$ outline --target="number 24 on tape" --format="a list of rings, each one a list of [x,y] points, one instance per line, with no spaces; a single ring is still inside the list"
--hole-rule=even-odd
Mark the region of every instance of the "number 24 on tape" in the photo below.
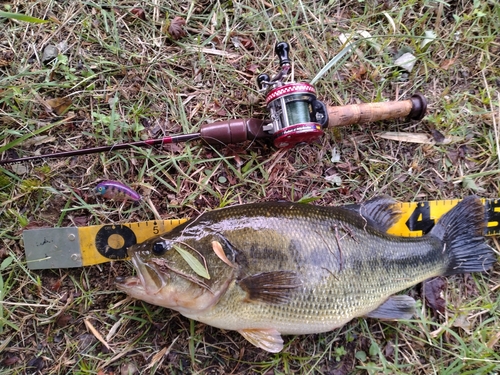
[[[79,267],[107,262],[127,258],[127,248],[132,245],[143,241],[156,235],[167,232],[186,220],[157,220],[119,225],[102,225],[82,227],[54,228],[43,228],[24,231],[23,236],[28,267],[32,269],[45,269]],[[439,201],[413,202],[398,203],[401,213],[399,220],[389,229],[388,233],[401,236],[420,236],[429,232],[438,218],[455,206],[460,200],[441,200]],[[495,235],[500,234],[500,200],[492,199],[482,199],[485,206],[485,219],[488,223],[484,235]]]

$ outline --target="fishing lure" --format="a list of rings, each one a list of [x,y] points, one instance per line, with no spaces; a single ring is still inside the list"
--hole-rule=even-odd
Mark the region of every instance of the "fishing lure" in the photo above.
[[[108,180],[100,183],[96,186],[95,191],[96,193],[101,195],[104,199],[112,199],[116,201],[125,201],[129,199],[134,201],[138,201],[143,198],[135,191],[131,188],[124,184],[118,181]]]

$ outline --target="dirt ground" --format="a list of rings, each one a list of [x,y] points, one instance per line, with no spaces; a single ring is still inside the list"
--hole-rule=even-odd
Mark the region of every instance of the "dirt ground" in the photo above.
[[[203,124],[230,119],[269,117],[255,78],[263,72],[273,76],[279,65],[273,49],[278,40],[290,43],[293,81],[310,81],[343,47],[342,37],[359,38],[352,53],[339,61],[315,83],[318,98],[331,106],[410,99],[418,91],[428,99],[427,115],[417,122],[402,118],[328,129],[318,142],[278,151],[269,140],[248,141],[235,145],[208,145],[198,141],[0,166],[0,374],[182,374],[187,373],[210,374],[497,374],[500,370],[499,264],[489,273],[440,278],[403,292],[419,300],[417,318],[402,322],[384,322],[374,319],[355,319],[338,330],[322,334],[285,337],[285,351],[274,355],[255,348],[235,332],[220,330],[182,317],[179,313],[131,299],[116,290],[114,278],[133,274],[129,262],[119,261],[71,269],[30,270],[26,267],[22,230],[44,227],[69,227],[195,217],[206,211],[231,204],[284,200],[331,206],[362,202],[379,195],[388,195],[401,202],[459,199],[474,193],[484,198],[499,198],[499,166],[500,7],[496,2],[370,1],[251,1],[161,3],[155,0],[140,2],[11,1],[0,5],[0,11],[25,14],[49,21],[41,24],[0,17],[0,159],[15,158],[197,132]],[[145,199],[139,203],[110,201],[96,195],[93,190],[99,181],[117,179],[138,191]],[[410,72],[394,62],[407,51],[417,58]],[[441,300],[441,310],[427,300],[429,292]],[[489,241],[498,252],[497,237],[491,236]],[[51,59],[47,46],[58,48]]]

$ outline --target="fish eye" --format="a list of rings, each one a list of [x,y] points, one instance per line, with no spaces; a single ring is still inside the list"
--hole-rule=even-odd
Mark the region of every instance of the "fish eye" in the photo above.
[[[153,246],[152,248],[152,252],[156,255],[160,256],[166,253],[166,251],[170,249],[171,247],[166,245],[166,243],[164,242],[156,242]]]

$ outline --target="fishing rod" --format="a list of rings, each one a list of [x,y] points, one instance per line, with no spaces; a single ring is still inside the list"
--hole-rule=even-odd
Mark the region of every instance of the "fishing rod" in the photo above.
[[[110,145],[17,158],[0,159],[0,165],[63,157],[67,157],[133,148],[140,148],[198,140],[202,140],[210,144],[232,144],[263,139],[272,139],[276,148],[291,148],[298,144],[315,142],[322,137],[326,128],[343,126],[406,117],[413,120],[421,120],[426,112],[427,102],[424,96],[418,93],[407,100],[373,103],[367,103],[338,106],[328,106],[317,99],[314,86],[306,82],[284,82],[291,69],[291,61],[289,57],[290,46],[285,42],[278,42],[274,49],[279,59],[280,69],[272,78],[266,74],[260,74],[257,78],[258,89],[266,95],[266,105],[271,117],[267,120],[253,118],[243,119],[233,119],[204,124],[200,127],[200,131],[195,133],[166,136],[161,138]]]

